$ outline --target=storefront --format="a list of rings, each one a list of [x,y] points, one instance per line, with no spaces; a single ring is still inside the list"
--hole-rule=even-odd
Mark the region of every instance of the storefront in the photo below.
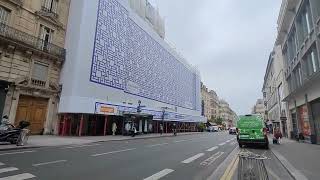
[[[318,99],[316,100],[311,102],[312,116],[314,124],[314,128],[316,140],[317,145],[318,144],[320,144],[320,99]]]

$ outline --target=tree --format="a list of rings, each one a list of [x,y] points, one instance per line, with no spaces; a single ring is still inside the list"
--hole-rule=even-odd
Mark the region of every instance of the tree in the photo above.
[[[223,119],[221,117],[217,117],[219,118],[216,118],[214,122],[218,125],[222,125]]]

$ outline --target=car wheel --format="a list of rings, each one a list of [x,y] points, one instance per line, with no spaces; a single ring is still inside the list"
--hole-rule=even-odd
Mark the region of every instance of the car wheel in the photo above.
[[[239,143],[239,148],[242,148],[243,146],[243,144],[241,143]]]

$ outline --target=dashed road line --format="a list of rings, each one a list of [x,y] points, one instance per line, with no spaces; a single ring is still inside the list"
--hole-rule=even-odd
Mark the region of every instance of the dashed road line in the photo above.
[[[20,151],[16,152],[11,152],[5,153],[1,153],[0,156],[5,155],[19,154],[28,153],[37,152],[35,151]]]
[[[123,152],[134,150],[137,148],[131,148],[129,149],[125,149],[116,151],[104,152],[106,153],[93,154],[90,156],[95,157],[103,155],[113,154]]]
[[[206,150],[209,152],[213,151],[219,148],[218,147],[218,146],[215,146]]]
[[[210,157],[200,163],[200,165],[205,166],[209,166],[210,165],[222,155],[224,154],[224,152],[220,152],[220,151],[216,153]]]
[[[224,141],[223,143],[217,144],[220,146],[222,146],[226,144]]]
[[[0,162],[0,166],[4,165],[4,163]]]
[[[187,141],[191,141],[188,139],[184,139],[186,140],[177,140],[173,142],[175,143],[183,142]]]
[[[0,169],[0,173],[11,172],[9,171],[14,171],[18,170],[18,168],[12,167],[5,167],[7,168],[2,168]]]
[[[181,162],[186,164],[189,163],[190,163],[195,160],[203,156],[204,155],[206,155],[204,153],[201,153],[197,154]]]
[[[165,169],[155,174],[144,179],[145,180],[157,180],[173,172],[175,170],[169,169]]]
[[[90,144],[80,145],[76,145],[68,146],[61,149],[68,149],[77,148],[86,147],[97,146],[102,145],[97,143],[95,144]]]
[[[37,177],[29,173],[23,173],[21,174],[11,176],[7,176],[7,177],[0,178],[0,180],[21,180],[30,179],[35,177]]]
[[[65,162],[68,160],[55,160],[57,161],[44,162],[42,163],[32,164],[32,166],[37,167],[37,166],[41,166],[51,164],[53,164]]]
[[[147,147],[153,147],[165,145],[168,145],[170,143],[161,143],[159,144],[147,145]]]

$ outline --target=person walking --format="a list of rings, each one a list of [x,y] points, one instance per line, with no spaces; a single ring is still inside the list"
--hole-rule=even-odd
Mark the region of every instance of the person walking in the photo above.
[[[112,127],[112,135],[114,136],[117,130],[117,126],[115,122],[113,122]]]
[[[280,144],[280,141],[282,137],[282,134],[279,128],[277,127],[274,131],[274,141],[273,139],[274,142],[272,143],[276,144]]]
[[[163,131],[163,124],[160,124],[160,135],[162,135]]]
[[[178,135],[177,134],[177,128],[176,123],[173,123],[172,129],[173,129],[174,136]]]

